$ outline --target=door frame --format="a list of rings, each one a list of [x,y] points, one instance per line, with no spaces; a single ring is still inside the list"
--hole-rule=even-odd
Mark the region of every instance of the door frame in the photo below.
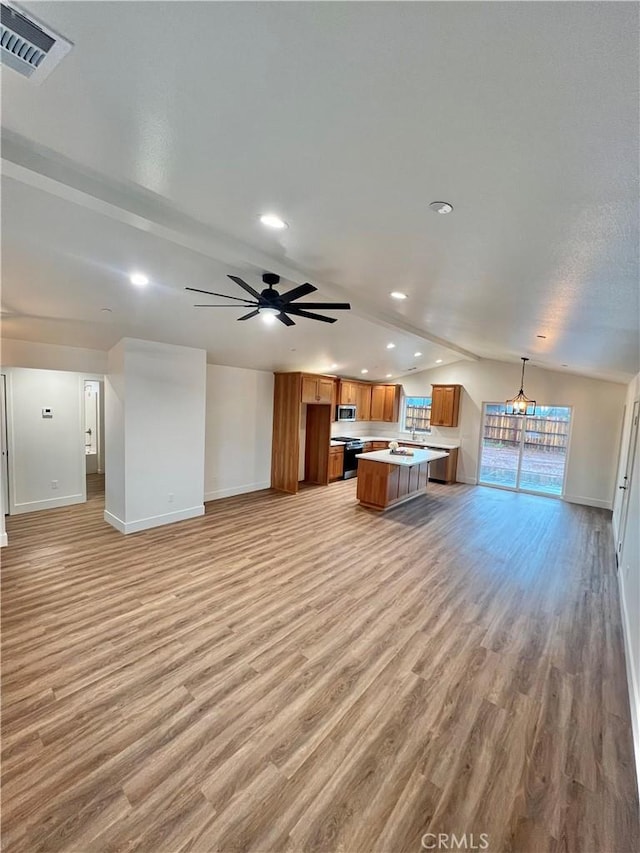
[[[3,498],[6,493],[6,502],[2,500],[2,514],[9,515],[11,493],[10,492],[8,454],[7,403],[7,388],[6,373],[0,375],[0,445],[2,454],[0,463],[1,467],[0,475]]]
[[[638,441],[638,433],[640,425],[640,398],[633,402],[629,436],[626,452],[626,457],[622,484],[618,484],[618,488],[623,490],[617,536],[616,549],[615,553],[617,562],[624,546],[628,516],[629,495],[631,488]]]
[[[523,488],[519,486],[521,472],[524,441],[526,430],[521,429],[518,463],[516,471],[516,484],[512,486],[482,482],[480,478],[482,464],[483,432],[487,405],[500,406],[505,405],[498,401],[483,401],[481,409],[481,420],[479,434],[478,456],[476,476],[476,483],[480,485],[514,492],[563,500],[565,496],[567,472],[570,455],[574,416],[574,406],[563,403],[545,403],[540,405],[551,408],[555,407],[568,409],[570,413],[569,426],[567,437],[566,458],[563,473],[562,488],[559,494],[550,493]]]

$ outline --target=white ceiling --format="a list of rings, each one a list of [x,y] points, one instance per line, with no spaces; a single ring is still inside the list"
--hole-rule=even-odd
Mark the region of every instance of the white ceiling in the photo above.
[[[638,282],[638,27],[635,3],[138,3],[42,2],[22,5],[75,43],[72,52],[40,87],[3,68],[3,286],[3,334],[14,338],[108,348],[124,334],[207,348],[211,361],[261,368],[337,369],[352,376],[368,366],[371,379],[474,355],[514,361],[528,354],[536,364],[623,381],[640,370]],[[309,280],[319,287],[318,299],[348,298],[355,309],[332,326],[301,320],[295,328],[265,327],[259,320],[237,324],[234,310],[195,309],[185,284],[238,294],[225,275],[234,272],[256,283],[267,268],[296,283]],[[286,232],[265,231],[256,217],[274,209],[291,224]],[[147,271],[153,282],[143,291],[133,291],[126,276],[133,267]],[[455,210],[441,217],[427,208],[433,200],[451,201]],[[405,303],[392,302],[387,294],[395,288],[409,293]]]

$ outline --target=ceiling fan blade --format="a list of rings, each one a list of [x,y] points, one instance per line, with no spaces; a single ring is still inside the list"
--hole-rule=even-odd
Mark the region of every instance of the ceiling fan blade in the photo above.
[[[261,298],[260,297],[260,293],[237,276],[232,275],[228,275],[229,278],[257,299]]]
[[[251,312],[236,319],[240,320],[239,321],[243,320],[247,320],[259,314],[259,310],[255,310]]]
[[[281,304],[287,304],[301,297],[316,291],[318,289],[309,283],[304,283],[280,295]]]
[[[338,319],[323,316],[321,315],[305,311],[300,308],[292,306],[288,306],[286,309],[287,313],[297,316],[303,317],[328,323],[335,323]]]
[[[294,321],[284,313],[280,313],[276,315],[278,320],[287,326],[295,325]]]
[[[302,303],[297,303],[294,307],[305,309],[346,310],[350,310],[350,303],[319,303],[306,302]]]
[[[245,303],[245,304],[250,302],[245,298],[240,298],[231,296],[224,294],[198,289],[191,287],[185,287],[185,290],[201,293],[208,295],[212,295]]]
[[[236,304],[194,304],[193,308],[194,307],[214,307],[218,308],[223,307],[238,309],[240,306]],[[243,307],[250,307],[258,304],[251,302],[247,302],[243,304]]]

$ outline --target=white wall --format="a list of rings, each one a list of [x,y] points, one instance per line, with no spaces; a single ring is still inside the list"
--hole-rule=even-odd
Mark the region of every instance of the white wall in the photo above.
[[[5,513],[8,509],[4,506],[2,490],[0,490],[0,547],[4,547],[8,545],[8,540],[6,531],[5,518]]]
[[[107,373],[104,380],[104,400],[105,422],[103,436],[105,452],[105,505],[112,516],[123,521],[126,517],[125,496],[125,422],[124,411],[125,401],[124,378],[124,345],[120,341],[108,354]]]
[[[7,367],[12,366],[79,372],[85,372],[89,374],[105,374],[107,367],[107,352],[97,350],[40,343],[2,338],[1,361],[2,365]]]
[[[612,505],[619,443],[626,389],[624,385],[527,366],[525,377],[525,393],[544,405],[564,405],[573,406],[570,444],[564,497],[571,501],[610,509]],[[460,440],[458,480],[469,483],[477,482],[482,406],[483,402],[501,402],[513,396],[519,390],[521,365],[485,360],[475,362],[461,361],[401,379],[406,395],[428,395],[432,383],[455,383],[463,386],[459,426],[455,428],[433,428],[432,437]]]
[[[640,786],[640,441],[636,438],[635,459],[631,481],[625,539],[618,563],[622,613],[625,632],[625,641],[627,672],[634,737],[637,777]],[[621,441],[619,465],[616,483],[621,485],[626,468],[634,400],[640,400],[640,373],[627,388],[625,420]],[[614,536],[617,543],[623,491],[616,488],[613,518]]]
[[[117,515],[116,507],[122,514],[121,495],[116,495],[117,502],[111,503],[112,490],[106,490],[105,519],[122,532],[129,533],[203,514],[206,380],[206,351],[127,338],[120,342],[110,356],[109,367],[115,369],[116,385],[123,374],[123,397],[117,396],[112,374],[107,377],[111,388],[108,400],[122,405],[123,419],[107,416],[106,427],[107,434],[106,471],[107,482],[124,470],[124,515]],[[116,455],[124,445],[124,464]],[[116,454],[109,453],[112,446],[116,448]]]
[[[80,374],[60,371],[17,368],[7,368],[7,395],[10,515],[78,503],[86,500],[84,445],[83,379]],[[52,408],[53,417],[49,419],[42,418],[42,408]]]
[[[205,501],[267,488],[270,484],[274,377],[272,373],[224,366],[207,365],[205,473]]]

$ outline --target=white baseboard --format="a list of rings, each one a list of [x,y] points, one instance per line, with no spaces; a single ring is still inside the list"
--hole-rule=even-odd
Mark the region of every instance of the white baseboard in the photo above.
[[[626,669],[632,724],[632,729],[636,768],[636,779],[640,794],[640,686],[637,680],[637,673],[640,662],[634,662],[631,641],[631,631],[626,604],[626,597],[624,587],[623,572],[618,570],[618,578],[625,650]]]
[[[269,481],[264,481],[237,486],[204,493],[204,498],[205,502],[233,496],[262,490],[269,489],[271,485]]]
[[[152,528],[198,517],[204,515],[204,505],[198,506],[129,522],[125,522],[121,519],[106,510],[104,512],[104,520],[120,532],[124,534],[128,534],[138,532]]]
[[[10,515],[15,515],[30,512],[57,508],[86,502],[86,497],[82,494],[71,495],[63,496],[53,499],[40,500],[16,504],[12,504],[10,510]]]
[[[4,532],[0,534],[0,547],[4,547],[8,546],[8,537],[6,532]]]
[[[583,505],[612,510],[612,500],[601,500],[580,496],[564,494],[563,499],[564,501]]]

